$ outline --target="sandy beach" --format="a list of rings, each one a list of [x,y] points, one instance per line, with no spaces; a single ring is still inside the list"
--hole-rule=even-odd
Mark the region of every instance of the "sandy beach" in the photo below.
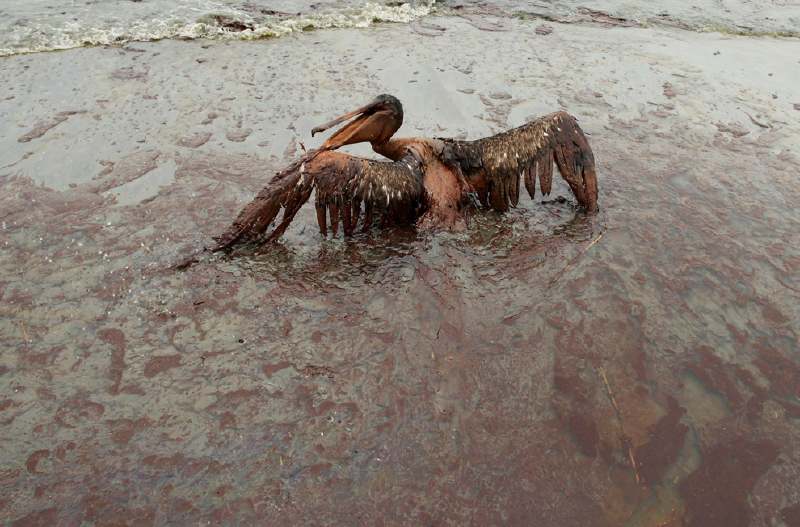
[[[593,16],[571,23],[470,13],[355,29],[310,31],[259,41],[168,40],[1,57],[0,71],[0,519],[11,525],[287,525],[791,526],[800,524],[800,354],[800,40],[691,31],[665,25],[628,25]],[[506,216],[478,213],[465,233],[421,233],[400,229],[324,241],[308,205],[278,246],[206,259],[182,273],[170,266],[208,245],[273,173],[325,138],[310,138],[311,128],[380,94],[391,93],[403,102],[406,118],[398,136],[482,137],[561,108],[578,117],[593,146],[599,169],[600,213],[589,217],[576,209],[568,187],[557,177],[556,199],[526,198]],[[366,147],[349,151],[374,156]]]

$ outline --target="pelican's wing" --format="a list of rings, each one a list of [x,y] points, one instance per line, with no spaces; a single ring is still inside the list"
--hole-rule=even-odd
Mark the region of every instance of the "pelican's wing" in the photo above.
[[[410,152],[397,162],[384,162],[355,157],[344,153],[331,151],[312,151],[275,176],[241,212],[226,232],[216,238],[217,244],[213,251],[225,250],[240,242],[262,239],[267,242],[275,240],[283,234],[298,211],[316,189],[317,217],[321,232],[326,235],[329,215],[332,231],[336,235],[340,219],[346,236],[351,234],[358,223],[362,201],[365,205],[364,228],[369,227],[374,209],[389,211],[396,216],[415,215],[418,207],[424,203],[423,176],[423,163]],[[271,233],[265,234],[282,209],[284,214]]]
[[[518,203],[520,183],[522,178],[530,196],[534,198],[536,177],[540,180],[542,194],[548,195],[551,189],[553,164],[555,162],[563,178],[567,181],[577,200],[587,211],[594,212],[597,207],[597,182],[593,154],[586,138],[574,117],[565,112],[557,112],[540,118],[512,130],[474,141],[444,139],[443,157],[446,162],[459,166],[484,205],[490,205],[494,210],[504,211]]]

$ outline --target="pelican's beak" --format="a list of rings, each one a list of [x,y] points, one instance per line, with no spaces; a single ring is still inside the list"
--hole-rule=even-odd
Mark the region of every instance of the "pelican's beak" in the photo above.
[[[311,129],[312,138],[316,133],[324,131],[341,123],[349,120],[357,116],[368,114],[375,111],[376,109],[382,102],[378,99],[372,100],[372,102],[353,111],[345,114],[329,122]]]

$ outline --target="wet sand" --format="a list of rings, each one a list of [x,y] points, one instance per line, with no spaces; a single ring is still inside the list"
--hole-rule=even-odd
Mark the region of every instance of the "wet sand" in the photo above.
[[[400,525],[689,525],[694,526],[797,525],[800,514],[800,184],[800,134],[798,40],[699,34],[673,29],[549,23],[551,35],[534,33],[541,20],[429,18],[421,25],[316,32],[261,42],[163,42],[10,57],[0,60],[0,382],[0,519],[19,525],[137,524]],[[592,218],[577,212],[563,181],[555,189],[565,200],[526,200],[508,215],[478,214],[465,234],[378,231],[349,240],[321,240],[310,207],[302,210],[282,245],[204,261],[182,273],[168,267],[211,241],[271,174],[318,140],[309,138],[311,127],[386,91],[401,98],[407,119],[398,135],[482,136],[563,107],[578,117],[590,137],[599,165],[601,213]]]

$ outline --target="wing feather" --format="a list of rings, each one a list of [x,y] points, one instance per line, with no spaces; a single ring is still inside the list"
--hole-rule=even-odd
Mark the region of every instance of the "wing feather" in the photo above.
[[[542,150],[542,153],[537,157],[539,170],[538,176],[540,183],[541,192],[544,196],[548,196],[550,194],[552,186],[553,163],[552,154],[549,147]],[[532,193],[530,197],[534,197]]]
[[[597,185],[593,153],[575,118],[566,112],[557,112],[537,119],[517,128],[487,138],[471,141],[444,139],[443,158],[446,162],[457,164],[484,204],[488,203],[494,210],[503,211],[518,204],[520,179],[522,179],[530,196],[535,197],[536,178],[539,179],[542,195],[549,195],[552,185],[553,163],[557,165],[562,176],[570,186],[578,202],[588,211],[595,212],[597,205]]]
[[[368,228],[371,223],[374,211],[400,210],[405,215],[416,215],[424,204],[423,162],[410,152],[397,162],[384,162],[365,159],[334,151],[313,151],[280,172],[244,207],[228,230],[216,238],[217,244],[213,251],[227,250],[238,243],[262,239],[267,242],[274,241],[284,233],[299,210],[316,189],[316,214],[321,233],[327,236],[329,219],[330,229],[334,236],[338,233],[340,221],[345,235],[351,235],[357,226],[362,201],[365,206],[364,229]],[[265,234],[282,209],[283,215],[273,230]]]
[[[540,161],[537,157],[532,165],[524,168],[523,170],[525,178],[525,186],[529,196],[535,196],[536,179],[538,172],[538,168]]]

